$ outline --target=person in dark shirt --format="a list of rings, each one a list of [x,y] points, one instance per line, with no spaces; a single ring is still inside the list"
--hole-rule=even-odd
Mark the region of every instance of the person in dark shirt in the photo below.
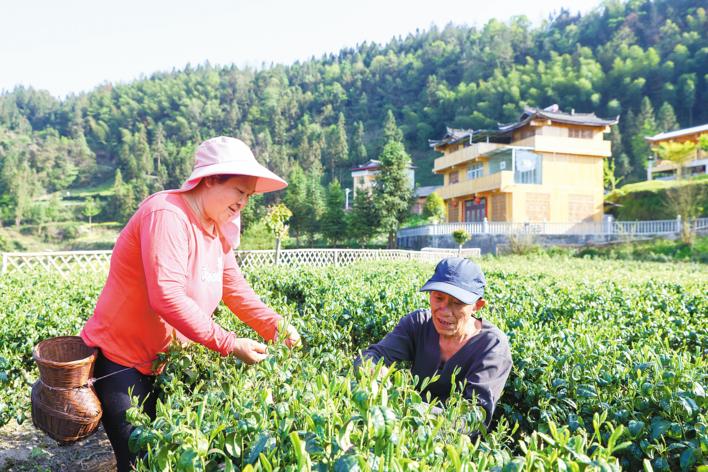
[[[486,426],[490,425],[494,411],[512,367],[512,360],[507,336],[490,322],[481,318],[480,312],[486,303],[483,297],[486,281],[482,271],[478,265],[467,259],[452,257],[439,262],[433,275],[420,290],[429,293],[430,308],[416,310],[404,316],[395,328],[379,342],[367,348],[355,362],[358,367],[366,357],[376,363],[381,359],[388,366],[395,362],[412,361],[412,373],[422,379],[436,375],[440,376],[436,382],[428,384],[422,394],[430,393],[432,397],[444,402],[449,398],[453,373],[457,367],[461,369],[456,377],[462,384],[462,395],[470,400],[475,392],[477,401],[486,413]]]

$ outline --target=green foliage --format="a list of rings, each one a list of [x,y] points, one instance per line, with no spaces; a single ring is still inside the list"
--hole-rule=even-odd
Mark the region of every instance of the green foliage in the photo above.
[[[623,177],[617,177],[617,171],[614,159],[610,157],[603,160],[603,180],[605,189],[609,191],[614,191],[619,183],[623,180]]]
[[[708,178],[695,178],[681,182],[669,181],[651,181],[625,185],[606,195],[605,201],[617,204],[608,209],[608,213],[613,214],[618,220],[651,220],[676,218],[677,214],[675,206],[670,204],[669,191],[677,186],[689,186],[695,189],[697,197],[696,207],[702,209],[698,214],[705,215],[708,208]]]
[[[692,245],[679,241],[664,239],[659,239],[652,241],[626,243],[604,247],[590,247],[584,248],[577,252],[577,257],[585,257],[611,259],[667,262],[671,262],[683,260],[699,262],[704,264],[708,264],[708,237],[698,237]]]
[[[85,200],[82,211],[82,214],[88,218],[89,226],[92,222],[92,218],[99,214],[101,210],[100,204],[96,203],[92,197],[90,197]]]
[[[444,201],[440,195],[433,191],[426,199],[423,209],[422,215],[430,220],[433,224],[445,222],[446,210]]]
[[[242,232],[247,230],[251,225],[255,224],[264,218],[267,210],[266,206],[264,204],[264,194],[257,194],[251,196],[246,206],[242,208],[240,216]]]
[[[696,158],[696,143],[688,141],[683,143],[677,142],[663,142],[653,149],[661,159],[669,161],[676,165],[676,175],[679,180],[683,177],[683,168],[685,164]]]
[[[453,231],[452,235],[453,239],[457,244],[461,246],[470,239],[470,236],[465,230],[462,229]]]
[[[453,239],[458,245],[458,256],[461,256],[462,246],[471,238],[468,232],[462,229],[461,229],[453,231],[452,235]]]
[[[616,177],[629,181],[644,179],[648,153],[644,135],[708,122],[705,32],[708,28],[705,5],[697,0],[624,0],[603,3],[583,16],[562,10],[536,27],[526,17],[513,17],[505,23],[496,19],[479,26],[434,27],[384,44],[363,43],[316,59],[255,70],[205,64],[121,84],[109,84],[59,101],[43,91],[22,87],[0,94],[0,175],[14,175],[27,162],[32,196],[104,182],[119,168],[134,195],[123,194],[101,215],[121,222],[146,194],[165,188],[178,188],[191,171],[195,146],[208,136],[235,135],[250,144],[259,160],[280,175],[289,177],[295,164],[329,182],[336,177],[347,187],[351,165],[375,157],[389,140],[400,141],[416,160],[418,185],[439,184],[439,177],[428,171],[435,156],[427,141],[442,136],[446,126],[477,129],[517,120],[524,107],[559,103],[562,108],[621,118],[612,139]],[[27,192],[3,176],[0,181],[3,223],[22,222],[29,210],[21,196]],[[293,233],[314,239],[317,226],[296,231],[297,212],[294,208]]]
[[[197,346],[171,350],[167,367],[157,380],[162,390],[154,423],[135,407],[127,416],[137,427],[129,443],[145,457],[138,470],[246,469],[315,470],[370,470],[538,470],[641,470],[645,463],[655,470],[687,470],[706,463],[708,381],[705,273],[692,264],[666,264],[562,258],[512,256],[481,261],[488,280],[486,317],[508,334],[515,365],[497,409],[496,429],[473,441],[458,432],[462,420],[473,430],[484,420],[481,410],[455,390],[441,415],[433,415],[415,386],[417,381],[405,370],[372,368],[353,371],[351,364],[358,350],[383,337],[406,312],[425,305],[425,297],[418,290],[432,272],[433,264],[369,262],[346,267],[310,268],[265,267],[246,273],[250,283],[265,301],[292,322],[303,336],[304,348],[292,352],[280,344],[269,346],[269,359],[252,367]],[[28,418],[30,385],[39,375],[31,356],[33,345],[47,337],[77,333],[93,309],[105,276],[77,274],[69,280],[33,272],[0,278],[0,385],[0,423]],[[254,334],[222,306],[215,315],[219,323],[243,336]]]
[[[699,137],[698,145],[699,149],[703,152],[708,152],[708,134],[704,134]]]
[[[276,239],[280,239],[287,233],[288,229],[286,223],[292,215],[292,213],[284,204],[280,203],[269,207],[266,212],[265,221],[266,226]]]
[[[275,239],[272,232],[268,228],[263,220],[259,220],[251,223],[248,227],[244,229],[241,236],[239,250],[272,250],[275,244]]]

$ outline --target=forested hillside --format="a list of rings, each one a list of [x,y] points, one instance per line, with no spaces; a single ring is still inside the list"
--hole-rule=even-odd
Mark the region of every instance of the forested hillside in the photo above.
[[[417,32],[384,45],[368,43],[300,63],[268,66],[258,70],[202,65],[156,74],[126,84],[104,84],[91,91],[58,99],[43,91],[19,87],[0,96],[0,216],[5,225],[51,219],[52,198],[36,204],[35,197],[99,185],[115,188],[98,218],[123,221],[141,199],[157,189],[177,187],[189,172],[195,143],[215,135],[237,135],[253,146],[260,161],[287,178],[299,167],[324,186],[335,176],[348,186],[350,166],[378,156],[382,149],[384,117],[391,109],[404,136],[405,147],[418,167],[416,179],[422,185],[439,182],[430,170],[434,155],[426,140],[441,137],[446,126],[478,129],[516,120],[524,106],[545,106],[557,102],[562,109],[596,113],[603,117],[621,116],[612,134],[616,173],[628,182],[644,177],[648,150],[643,135],[708,122],[708,47],[705,2],[700,0],[606,1],[584,17],[562,12],[537,27],[524,17],[490,21],[481,28],[454,25]]]

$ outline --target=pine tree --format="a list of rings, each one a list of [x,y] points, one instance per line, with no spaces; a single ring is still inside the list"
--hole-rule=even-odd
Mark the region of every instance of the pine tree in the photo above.
[[[679,129],[679,125],[673,108],[668,102],[663,102],[661,106],[657,112],[656,125],[658,132],[664,132],[673,131]]]
[[[336,246],[339,242],[343,240],[346,235],[346,229],[344,205],[345,195],[338,180],[334,179],[327,188],[326,209],[322,218],[321,230],[324,236],[332,245]]]
[[[413,195],[408,170],[411,160],[402,143],[391,139],[385,146],[379,158],[381,162],[380,170],[376,177],[375,186],[375,194],[376,202],[379,212],[382,229],[388,234],[388,248],[395,248],[395,236],[401,224],[408,215]]]
[[[237,137],[250,147],[254,146],[255,140],[254,136],[252,128],[248,122],[247,122],[242,125]]]
[[[340,112],[337,124],[332,126],[329,133],[328,160],[328,167],[330,178],[335,178],[335,169],[342,165],[346,165],[349,161],[349,148],[346,130],[344,114]]]
[[[682,74],[679,79],[678,89],[679,95],[679,101],[682,107],[689,127],[693,125],[693,108],[695,103],[696,93],[696,73]]]
[[[69,126],[69,131],[71,139],[71,143],[68,148],[67,152],[70,162],[74,165],[77,170],[77,177],[80,182],[85,184],[91,181],[96,169],[96,158],[95,154],[89,147],[85,137],[83,112],[81,108],[81,104],[78,100],[73,106],[72,117]]]
[[[401,131],[398,127],[393,112],[389,109],[386,116],[384,123],[384,142],[388,143],[392,141],[395,142],[402,142],[403,138],[403,135]]]
[[[315,236],[320,230],[321,217],[324,211],[325,203],[324,205],[323,188],[321,183],[322,175],[322,170],[318,161],[312,170],[307,173],[306,186],[306,194],[307,210],[308,216],[305,222],[305,231],[306,229],[309,245],[313,244]]]
[[[365,143],[365,136],[364,125],[362,121],[356,121],[354,128],[354,133],[352,139],[352,151],[351,156],[352,164],[363,164],[368,160],[368,155]]]
[[[610,135],[612,160],[614,158],[614,164],[613,168],[617,179],[625,179],[631,172],[631,166],[628,157],[624,151],[624,147],[622,143],[622,136],[618,125],[612,125]]]
[[[350,235],[358,242],[360,246],[365,246],[368,241],[377,234],[380,223],[378,210],[372,192],[365,190],[357,192],[354,202],[352,210],[348,215],[348,230]]]
[[[154,169],[156,170],[157,182],[162,189],[167,183],[167,171],[165,166],[168,159],[167,149],[166,148],[164,128],[161,123],[158,123],[155,132],[150,152],[154,160]]]
[[[139,168],[138,163],[133,153],[134,149],[133,143],[134,141],[133,134],[128,130],[124,129],[120,129],[120,142],[118,150],[118,159],[120,168],[125,176],[126,182],[130,182],[139,176]]]
[[[109,206],[108,217],[122,223],[126,223],[136,208],[135,197],[132,189],[129,184],[124,183],[121,170],[116,168],[113,189],[113,195],[109,202]]]
[[[631,154],[633,171],[633,175],[636,179],[641,180],[645,179],[648,158],[650,153],[650,146],[644,137],[656,135],[656,124],[653,107],[649,98],[644,96],[641,103],[640,110],[636,117],[635,127],[636,131],[630,138]]]
[[[310,218],[309,211],[309,206],[307,200],[307,178],[300,165],[296,162],[293,166],[288,181],[289,184],[286,190],[283,199],[286,206],[291,210],[292,214],[290,221],[290,229],[296,240],[297,246],[300,247],[301,243],[301,238],[306,231],[308,219]]]
[[[145,178],[153,174],[154,168],[153,159],[150,153],[150,148],[148,141],[146,128],[141,123],[138,127],[138,132],[134,135],[132,152],[135,157],[137,168],[137,175],[141,178]]]
[[[22,161],[13,176],[11,183],[10,194],[14,201],[14,208],[15,226],[19,228],[23,219],[27,214],[32,204],[33,191],[32,184],[34,182],[33,173],[26,161]]]

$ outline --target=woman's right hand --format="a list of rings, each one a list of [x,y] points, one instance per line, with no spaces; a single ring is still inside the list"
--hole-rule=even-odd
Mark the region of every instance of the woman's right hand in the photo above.
[[[267,346],[264,344],[248,338],[237,338],[230,352],[230,354],[234,355],[246,364],[251,365],[262,361],[268,356],[267,351]]]

